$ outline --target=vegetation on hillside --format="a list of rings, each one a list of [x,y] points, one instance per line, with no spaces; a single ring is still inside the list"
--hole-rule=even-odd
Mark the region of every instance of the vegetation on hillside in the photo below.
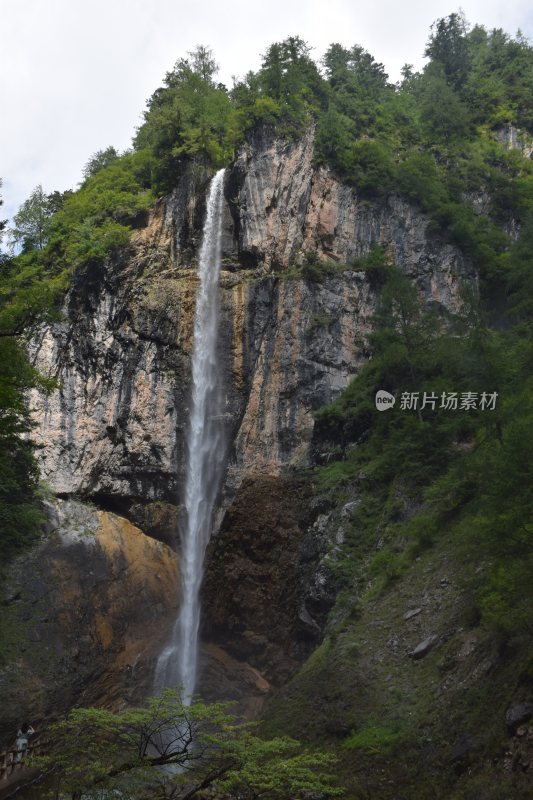
[[[533,350],[529,314],[523,313],[516,325],[499,331],[489,328],[476,298],[465,296],[462,313],[443,319],[421,305],[415,288],[398,268],[388,267],[376,319],[376,328],[369,340],[372,357],[346,391],[333,403],[317,412],[316,434],[322,457],[329,462],[316,473],[318,491],[343,497],[356,485],[361,501],[354,518],[354,531],[363,528],[370,539],[379,537],[383,543],[375,557],[373,570],[387,581],[396,578],[411,559],[440,536],[454,536],[468,558],[473,557],[486,565],[477,585],[479,612],[502,631],[532,632],[528,611],[529,589],[533,582],[533,477],[527,453],[533,442]],[[348,586],[358,559],[351,559],[349,539],[344,548],[343,562],[338,565]],[[397,404],[386,412],[376,410],[375,397],[380,388],[395,395]]]

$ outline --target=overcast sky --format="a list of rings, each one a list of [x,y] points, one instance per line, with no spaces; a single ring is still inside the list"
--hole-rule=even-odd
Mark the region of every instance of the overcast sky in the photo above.
[[[431,23],[459,9],[449,0],[273,0],[267,3],[256,0],[206,0],[195,5],[183,0],[0,0],[0,175],[3,179],[3,217],[11,215],[39,182],[46,192],[76,187],[84,165],[93,152],[111,145],[121,150],[128,147],[147,100],[177,59],[201,43],[212,48],[220,65],[219,79],[230,85],[232,77],[257,68],[269,43],[297,34],[314,47],[314,55],[319,59],[331,42],[362,45],[384,64],[392,80],[397,80],[404,62],[420,67]],[[533,39],[533,7],[528,0],[463,0],[462,7],[469,22],[503,28],[514,35],[519,27],[526,36]]]

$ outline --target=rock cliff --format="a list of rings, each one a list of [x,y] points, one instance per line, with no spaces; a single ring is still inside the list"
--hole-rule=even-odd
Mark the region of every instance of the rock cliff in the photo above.
[[[231,445],[219,519],[222,534],[212,546],[205,590],[206,630],[216,645],[224,644],[229,653],[217,662],[249,661],[275,683],[284,679],[319,639],[332,592],[320,567],[324,549],[317,545],[304,485],[291,497],[284,480],[294,469],[309,465],[314,410],[341,393],[367,356],[366,342],[377,300],[377,288],[355,261],[377,243],[386,245],[393,260],[417,283],[422,301],[452,312],[458,306],[461,280],[477,280],[460,251],[429,234],[427,217],[396,195],[374,202],[362,199],[313,160],[313,130],[299,141],[280,141],[264,129],[241,150],[226,174],[219,352],[226,398],[225,421]],[[33,391],[31,398],[43,477],[60,496],[88,499],[103,508],[124,514],[151,536],[176,545],[179,488],[183,479],[185,430],[188,414],[189,372],[196,279],[196,262],[208,176],[196,167],[187,170],[173,193],[156,204],[145,228],[136,231],[128,248],[97,270],[76,274],[60,322],[40,327],[29,346],[36,367],[57,379],[59,389],[47,397]],[[332,265],[319,280],[306,279],[300,266],[308,251]],[[259,696],[269,686],[262,677],[256,687]],[[254,520],[247,520],[246,503],[254,505]]]
[[[262,133],[240,152],[227,174],[220,349],[225,381],[227,422],[233,444],[227,481],[236,487],[245,476],[282,474],[292,467],[306,465],[313,424],[312,410],[331,400],[345,387],[365,357],[365,338],[369,330],[377,296],[365,272],[348,268],[375,243],[386,244],[398,265],[416,281],[424,299],[452,311],[457,306],[460,279],[475,279],[472,270],[458,250],[428,235],[426,217],[395,195],[375,204],[362,201],[327,170],[313,166],[313,131],[298,142],[286,142]],[[195,264],[207,179],[190,169],[174,193],[159,202],[145,228],[135,234],[128,250],[98,271],[76,275],[64,311],[64,322],[41,327],[31,344],[32,359],[44,373],[56,376],[60,389],[47,398],[33,392],[31,400],[38,425],[36,440],[44,445],[41,457],[42,474],[61,495],[75,494],[122,505],[136,498],[142,502],[166,500],[174,503],[182,474],[195,287]],[[305,251],[311,251],[341,267],[318,283],[303,279],[298,266]]]
[[[179,576],[174,552],[165,545],[148,537],[125,519],[72,500],[49,504],[49,528],[43,542],[11,565],[0,622],[0,706],[2,710],[0,738],[12,736],[24,715],[39,725],[42,720],[56,717],[75,703],[104,704],[117,708],[142,698],[150,685],[152,663],[162,636],[167,633],[179,601]]]

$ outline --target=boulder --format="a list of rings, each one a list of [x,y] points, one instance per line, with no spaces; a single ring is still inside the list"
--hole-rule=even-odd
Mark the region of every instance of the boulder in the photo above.
[[[533,703],[529,702],[521,702],[512,706],[507,710],[505,718],[508,731],[511,735],[515,734],[518,728],[526,722],[527,722],[533,717]]]
[[[438,635],[431,635],[424,640],[412,651],[411,656],[414,660],[419,660],[425,657],[430,651],[438,640]]]

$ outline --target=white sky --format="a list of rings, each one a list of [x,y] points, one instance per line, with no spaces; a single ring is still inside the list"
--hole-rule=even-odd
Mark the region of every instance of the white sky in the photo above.
[[[11,216],[39,182],[46,192],[76,187],[84,164],[94,152],[113,144],[119,151],[130,146],[135,127],[140,124],[145,102],[177,60],[200,43],[212,48],[221,67],[219,79],[231,85],[231,77],[257,68],[268,44],[297,34],[314,47],[314,56],[320,58],[331,42],[362,45],[385,65],[391,79],[396,81],[405,62],[420,66],[431,23],[459,9],[448,0],[272,0],[268,3],[257,0],[204,0],[196,5],[180,0],[0,0],[0,172],[4,202],[0,217]],[[533,38],[533,5],[527,0],[463,0],[462,7],[469,22],[505,29],[513,35],[519,27],[526,36]]]

